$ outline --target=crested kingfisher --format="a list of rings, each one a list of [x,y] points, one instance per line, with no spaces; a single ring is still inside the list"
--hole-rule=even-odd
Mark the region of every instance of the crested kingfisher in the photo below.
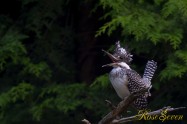
[[[151,82],[151,80],[157,67],[157,63],[152,60],[147,62],[144,72],[143,77],[140,76],[135,70],[131,69],[129,65],[132,60],[132,55],[127,51],[123,48],[121,47],[119,41],[116,44],[116,49],[114,50],[114,54],[110,54],[109,52],[102,50],[109,56],[113,63],[107,64],[101,67],[112,66],[113,68],[109,74],[109,79],[112,85],[120,98],[123,99],[132,93],[140,90],[143,88],[148,88],[150,89],[152,87]],[[148,92],[146,93],[141,95],[133,102],[133,106],[138,109],[143,109],[147,107],[147,97],[151,95],[149,90]]]

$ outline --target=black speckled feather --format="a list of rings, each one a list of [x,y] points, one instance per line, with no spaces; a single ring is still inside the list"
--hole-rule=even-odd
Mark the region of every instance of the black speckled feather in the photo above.
[[[154,61],[152,60],[147,62],[143,77],[142,79],[141,77],[136,71],[129,69],[126,70],[126,73],[128,77],[128,86],[130,93],[136,92],[144,88],[152,87],[151,86],[151,80],[157,67],[157,63]],[[147,97],[150,96],[150,92],[148,90],[148,93],[143,94],[138,97],[133,103],[134,107],[138,109],[143,109],[147,108],[148,103],[147,101]]]
[[[141,76],[136,72],[136,71],[128,69],[127,71],[126,69],[126,72],[128,76],[128,86],[130,93],[136,92],[140,90],[145,87],[144,81],[143,83]],[[138,109],[143,109],[147,108],[147,106],[148,104],[146,95],[143,94],[141,95],[133,102],[133,106]]]

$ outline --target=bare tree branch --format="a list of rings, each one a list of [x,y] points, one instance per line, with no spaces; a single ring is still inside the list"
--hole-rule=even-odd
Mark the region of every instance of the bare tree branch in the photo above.
[[[167,107],[165,107],[161,109],[147,113],[146,115],[151,116],[156,115],[160,115],[165,109],[168,113],[169,112],[175,111],[187,108],[185,107],[172,108],[169,106]],[[142,114],[138,114],[140,115],[131,116],[131,117],[122,118],[118,120],[116,119],[112,121],[113,124],[118,123],[118,124],[122,123],[126,123],[127,122],[139,120],[140,117],[142,117]]]
[[[116,106],[118,107],[113,106],[111,102],[109,101],[105,101],[112,107],[112,111],[110,112],[101,119],[98,124],[116,124],[125,123],[127,122],[139,120],[139,119],[142,115],[141,113],[137,115],[123,118],[119,119],[117,117],[121,114],[123,113],[121,112],[127,111],[127,109],[136,98],[140,95],[148,91],[149,88],[145,88],[147,89],[143,89],[137,92],[135,92],[131,94],[123,100]],[[165,110],[168,112],[176,111],[181,109],[185,109],[186,107],[171,108],[169,105],[168,107],[164,107],[161,109],[155,111],[149,112],[146,113],[147,116],[158,115],[160,115],[164,109]],[[88,120],[84,119],[81,121],[84,122],[86,124],[91,124]]]
[[[87,119],[83,119],[82,122],[86,124],[91,124]]]
[[[136,98],[140,95],[148,91],[149,88],[145,88],[147,89],[143,89],[137,92],[135,92],[131,94],[117,105],[117,107],[110,112],[99,121],[99,124],[108,124],[112,122],[115,118],[123,112],[127,110],[127,109]]]

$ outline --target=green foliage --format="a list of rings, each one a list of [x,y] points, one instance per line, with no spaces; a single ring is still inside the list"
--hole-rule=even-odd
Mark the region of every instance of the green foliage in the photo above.
[[[57,124],[66,123],[79,123],[84,118],[92,118],[91,122],[96,122],[105,114],[109,111],[104,101],[106,99],[110,100],[115,104],[120,100],[117,96],[114,90],[109,83],[108,74],[104,74],[96,78],[91,85],[80,82],[78,76],[80,72],[79,67],[81,63],[84,67],[84,61],[86,57],[80,55],[80,47],[84,48],[83,51],[88,49],[81,46],[79,42],[83,40],[80,38],[89,39],[86,32],[93,32],[92,28],[88,31],[85,25],[80,22],[88,18],[84,12],[80,11],[79,6],[75,6],[75,1],[67,0],[18,0],[14,7],[15,12],[10,11],[12,6],[7,6],[6,12],[0,11],[0,105],[0,122],[3,124],[27,123],[48,124],[53,123]],[[142,0],[99,0],[99,4],[102,8],[102,13],[96,14],[100,17],[103,12],[105,14],[100,18],[108,21],[97,31],[96,36],[100,36],[104,33],[117,38],[122,39],[122,44],[127,44],[132,51],[134,55],[139,57],[135,63],[137,65],[135,69],[143,72],[144,65],[140,61],[146,61],[149,59],[153,59],[158,62],[158,70],[153,82],[153,86],[156,90],[156,93],[161,92],[155,97],[156,103],[161,103],[154,106],[155,101],[152,101],[153,107],[172,103],[176,106],[180,104],[185,105],[186,101],[181,99],[187,96],[181,92],[185,92],[187,66],[186,35],[187,5],[185,0],[178,1],[172,0],[165,1],[161,0],[148,1]],[[91,1],[77,1],[77,5],[89,7],[86,3]],[[84,46],[94,45],[90,48],[96,48],[97,43],[91,43]],[[102,63],[97,60],[97,64]],[[83,31],[86,35],[82,36]],[[173,87],[176,88],[169,92]],[[87,56],[92,56],[92,53]]]
[[[161,77],[161,79],[170,79],[174,77],[177,77],[182,78],[183,76],[187,71],[187,51],[185,50],[181,50],[183,49],[175,51],[175,53],[168,57],[168,60],[166,62],[168,66],[162,71],[160,75]]]
[[[95,112],[99,115],[103,114],[103,109],[99,108],[102,106],[105,106],[104,102],[100,103],[101,94],[100,92],[102,87],[101,86],[96,84],[94,85],[95,87],[90,88],[87,86],[83,84],[73,83],[75,84],[65,85],[61,85],[59,84],[53,85],[49,87],[43,88],[40,94],[39,95],[39,99],[45,99],[41,102],[39,102],[31,108],[31,112],[33,116],[34,119],[39,121],[40,120],[42,119],[42,114],[43,116],[44,111],[47,112],[50,110],[55,110],[62,111],[64,115],[65,114],[68,114],[68,112],[75,111],[77,111],[78,108],[83,108],[86,110],[91,110],[94,105],[96,110]],[[95,106],[95,103],[96,104],[100,104],[100,106]],[[98,92],[98,94],[95,93]]]
[[[181,17],[179,18],[184,19],[186,19],[187,17],[187,1],[185,0],[178,1],[172,0],[168,0],[164,5],[164,6],[161,12],[163,13],[161,14],[165,17],[167,17],[171,15],[179,14]],[[185,21],[187,20],[182,20]]]
[[[95,80],[91,85],[91,87],[99,87],[97,86],[102,87],[108,87],[109,85],[109,81],[110,83],[109,79],[108,74],[103,74],[105,75],[102,75],[96,78]]]
[[[11,108],[17,108],[17,105],[20,105],[24,107],[24,109],[29,109],[25,112],[31,116],[28,118],[33,118],[33,120],[40,121],[42,122],[45,118],[46,114],[50,114],[52,110],[58,111],[65,115],[72,111],[77,111],[77,109],[81,107],[82,108],[86,110],[91,110],[95,105],[95,109],[94,113],[97,115],[101,116],[106,108],[105,103],[100,101],[101,97],[103,100],[106,96],[105,94],[101,95],[102,87],[99,85],[95,84],[93,89],[83,84],[80,84],[76,83],[67,85],[57,84],[50,85],[43,88],[42,89],[37,95],[33,95],[36,93],[37,88],[32,86],[31,84],[23,82],[16,86],[1,94],[0,97],[1,116],[1,120],[6,119],[4,118],[10,117],[11,113],[8,110]],[[112,95],[110,93],[110,99]],[[96,107],[95,104],[99,104]],[[104,108],[99,108],[102,107]],[[19,115],[22,116],[24,115]]]
[[[8,108],[9,108],[11,104],[18,104],[20,100],[21,101],[28,101],[31,96],[32,96],[34,89],[34,87],[28,83],[23,82],[21,83],[17,86],[13,87],[9,90],[6,92],[1,94],[0,97],[0,104],[1,112],[0,110],[1,118],[1,119],[5,118],[3,117],[6,116],[7,112],[6,112]]]
[[[31,94],[32,96],[32,93],[34,89],[35,88],[31,85],[27,83],[23,83],[25,82],[21,83],[17,86],[10,89],[7,94],[9,94],[11,99],[12,99],[13,102],[15,102],[19,100],[25,100],[25,98],[28,98]]]
[[[116,5],[116,2],[111,0],[110,3],[107,1],[103,1],[101,0],[101,5],[105,8],[111,8],[107,14],[106,15],[111,17],[111,21],[102,26],[95,36],[101,35],[101,33],[107,32],[109,36],[114,30],[120,26],[121,28],[122,26],[122,35],[133,35],[136,41],[148,40],[156,44],[160,42],[167,42],[175,49],[180,46],[179,45],[183,37],[182,35],[183,31],[183,27],[180,23],[186,23],[186,20],[181,19],[186,18],[185,13],[186,13],[185,8],[183,4],[183,6],[177,6],[179,10],[180,8],[178,7],[181,7],[182,11],[177,11],[176,16],[178,17],[169,17],[170,13],[170,9],[166,9],[176,5],[175,3],[180,4],[176,1],[172,1],[172,3],[170,3],[170,1],[166,2],[163,7],[160,11],[158,11],[158,7],[153,4],[150,4],[147,2],[142,1],[141,3],[136,3],[128,1],[128,0],[119,2],[119,5]],[[179,13],[181,16],[177,16]],[[141,7],[144,6],[143,8]],[[174,29],[176,30],[171,30]]]
[[[16,32],[17,31],[10,31],[8,32],[4,35],[1,37],[0,42],[0,66],[1,70],[5,67],[3,67],[6,63],[7,59],[10,59],[14,62],[12,63],[16,63],[20,62],[21,56],[22,58],[22,55],[26,54],[26,50],[22,43],[20,42],[24,39],[28,37],[27,36]]]
[[[184,39],[183,32],[186,30],[184,25],[186,25],[186,19],[187,7],[186,0],[181,0],[180,2],[173,0],[169,0],[164,2],[162,1],[154,1],[155,3],[148,2],[144,1],[128,1],[128,0],[116,2],[112,0],[107,1],[103,0],[100,0],[100,4],[103,8],[107,10],[106,16],[111,18],[111,21],[108,22],[98,30],[96,36],[98,36],[103,33],[107,33],[110,35],[121,26],[122,32],[121,36],[126,37],[132,36],[135,41],[131,42],[126,42],[139,53],[145,52],[145,49],[140,49],[141,44],[147,44],[147,42],[153,43],[147,48],[154,47],[154,45],[161,44],[165,45],[167,43],[166,49],[169,50],[165,53],[166,57],[160,59],[165,59],[167,67],[164,69],[160,75],[161,79],[176,77],[181,77],[187,70],[186,65],[177,64],[178,60],[184,60],[185,51],[182,50],[183,56],[182,58],[178,56],[178,52],[174,50],[179,49]],[[157,56],[163,53],[157,52]],[[168,57],[167,52],[169,55]]]
[[[159,0],[148,1],[142,0],[100,0],[100,6],[104,9],[105,13],[102,18],[107,21],[96,33],[97,37],[105,33],[110,36],[119,38],[125,45],[129,46],[135,56],[135,60],[133,62],[137,65],[134,69],[137,71],[141,69],[143,73],[143,67],[142,62],[153,59],[158,62],[158,68],[152,82],[155,92],[152,93],[154,97],[151,102],[150,109],[159,108],[167,105],[178,106],[186,105],[187,101],[185,100],[186,94],[185,90],[187,78],[186,79],[187,67],[187,51],[186,53],[187,46],[186,42],[187,38],[186,35],[187,27],[187,1],[185,0],[175,1],[177,0],[165,0],[167,1]]]
[[[83,101],[81,100],[81,96],[84,97],[84,95],[86,92],[86,87],[82,84],[75,84],[77,83],[70,85],[57,85],[51,86],[42,90],[40,97],[42,98],[46,96],[44,95],[48,95],[53,94],[51,97],[54,99],[52,100],[54,105],[53,106],[57,108],[57,109],[62,111],[66,113],[71,110],[77,109],[75,108],[80,105],[81,105]],[[49,103],[50,100],[46,100],[48,101],[44,101],[44,104]],[[55,97],[53,96],[54,94],[55,96]]]
[[[25,68],[24,68],[22,73],[27,73],[32,74],[41,79],[48,80],[51,76],[51,71],[49,67],[45,62],[41,62],[37,64],[34,64],[29,61],[28,62],[26,58],[26,61],[22,60],[24,61]]]
[[[0,97],[0,102],[1,116],[0,120],[2,124],[17,123],[41,123],[45,122],[45,116],[48,116],[51,120],[56,117],[49,111],[59,112],[67,117],[64,119],[70,120],[67,115],[72,111],[76,111],[79,106],[83,106],[87,109],[94,104],[85,99],[86,86],[82,84],[67,84],[74,81],[75,81],[74,74],[75,73],[74,58],[72,54],[74,49],[73,38],[73,32],[71,28],[71,23],[69,23],[69,17],[65,20],[60,18],[66,18],[67,14],[69,10],[68,6],[69,0],[59,0],[55,1],[47,0],[38,1],[34,0],[24,0],[20,1],[21,7],[18,14],[19,18],[13,18],[6,15],[0,15],[0,76],[1,74],[0,83],[1,88]],[[55,82],[61,83],[57,85]]]

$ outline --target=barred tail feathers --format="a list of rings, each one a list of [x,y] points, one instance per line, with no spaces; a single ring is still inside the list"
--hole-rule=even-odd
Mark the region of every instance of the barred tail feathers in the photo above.
[[[153,61],[153,60],[149,61],[148,61],[145,68],[143,76],[144,80],[146,77],[150,82],[157,68],[157,62]]]

